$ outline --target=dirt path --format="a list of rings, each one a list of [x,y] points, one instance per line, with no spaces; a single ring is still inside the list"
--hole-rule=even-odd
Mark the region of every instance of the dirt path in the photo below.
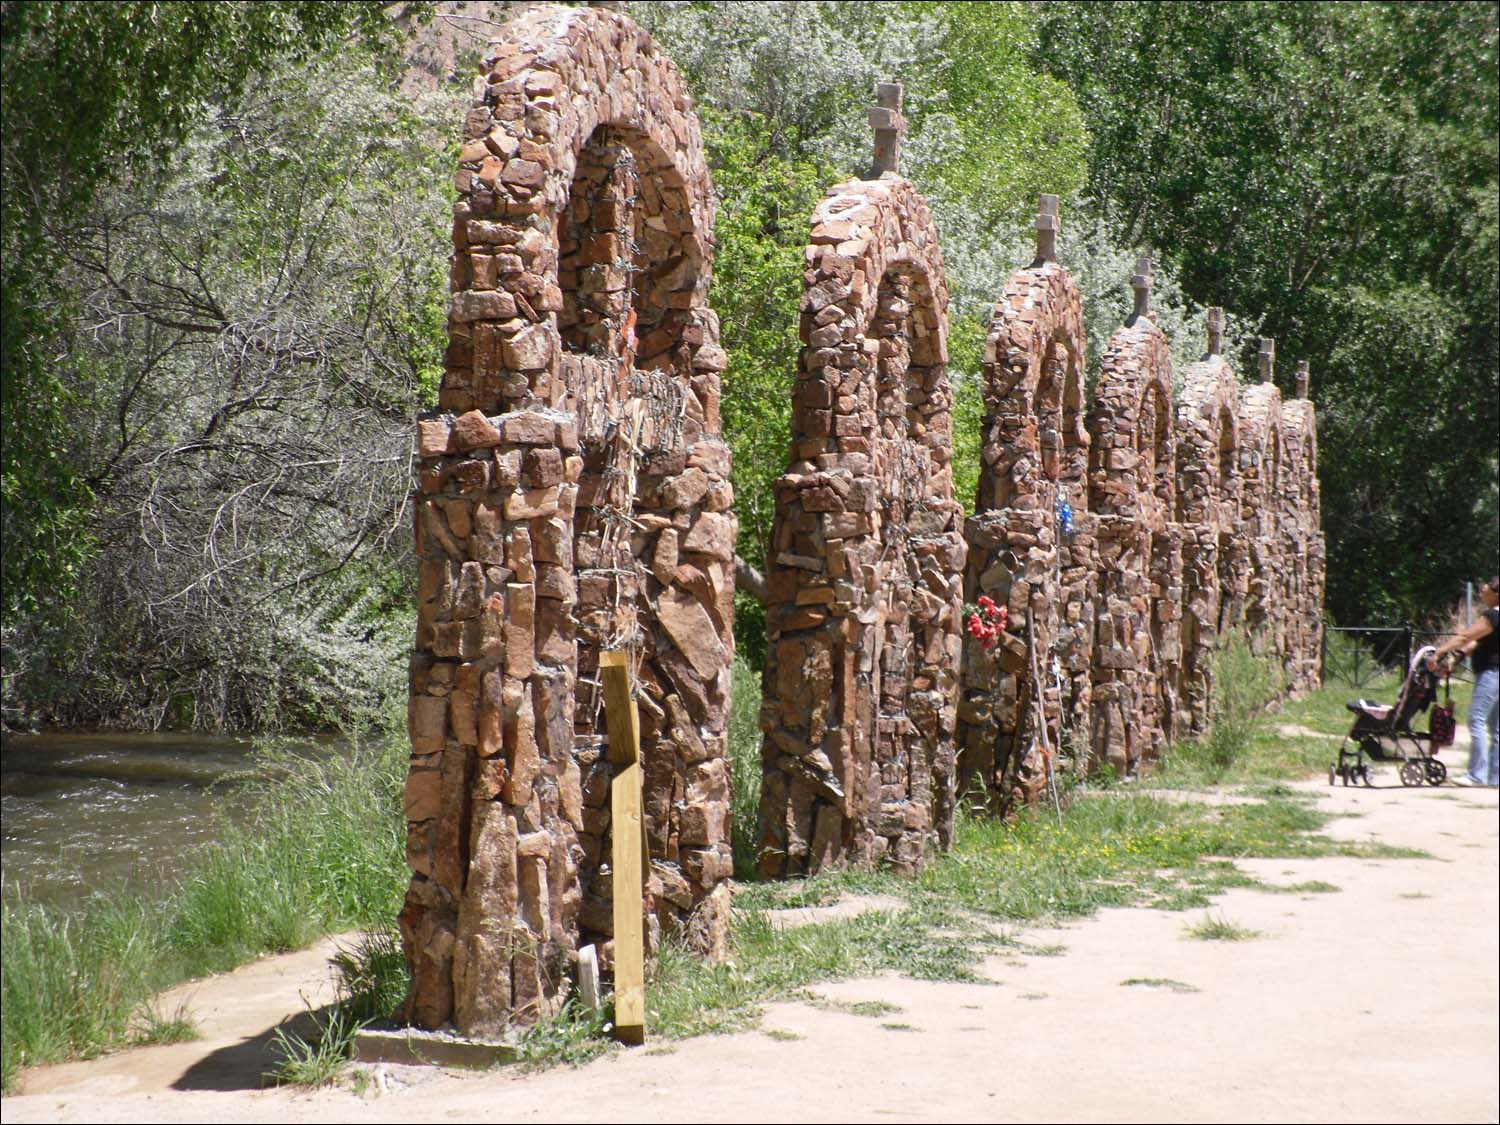
[[[936,1121],[1496,1121],[1500,1110],[1500,957],[1500,813],[1495,790],[1401,789],[1387,765],[1375,791],[1310,785],[1329,810],[1354,814],[1331,822],[1331,834],[1425,849],[1434,859],[1242,860],[1241,867],[1274,884],[1325,881],[1338,892],[1275,894],[1242,889],[1220,897],[1211,913],[1264,935],[1238,943],[1193,940],[1183,930],[1204,914],[1116,909],[1063,929],[1027,931],[1028,942],[1066,946],[1058,956],[1003,956],[985,962],[992,985],[863,980],[822,987],[828,997],[899,1004],[901,1011],[874,1018],[799,1004],[773,1005],[760,1030],[618,1053],[577,1070],[479,1076],[385,1066],[382,1094],[300,1093],[253,1088],[268,1029],[282,1016],[325,998],[327,948],[266,961],[183,990],[207,1037],[197,1043],[133,1051],[91,1063],[39,1069],[26,1076],[27,1095],[4,1099],[4,1121],[390,1121],[394,1120],[621,1121],[931,1120]]]

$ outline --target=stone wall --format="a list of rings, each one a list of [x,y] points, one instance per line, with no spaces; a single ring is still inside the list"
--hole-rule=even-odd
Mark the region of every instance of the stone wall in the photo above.
[[[1044,196],[1038,224],[1038,260],[1010,276],[992,316],[984,350],[984,417],[981,434],[981,470],[975,512],[964,528],[969,550],[964,582],[966,601],[985,594],[1009,610],[1008,631],[990,651],[971,643],[964,646],[958,733],[961,784],[980,788],[1001,807],[1032,798],[1045,782],[1047,752],[1056,752],[1065,737],[1080,748],[1090,745],[1093,614],[1096,599],[1095,522],[1088,512],[1089,437],[1084,406],[1085,338],[1080,294],[1069,273],[1056,262],[1057,197]],[[1038,695],[1047,720],[1041,732],[1033,718]]]
[[[607,763],[597,655],[604,648],[630,652],[638,686],[651,869],[646,896],[651,925],[678,927],[701,950],[723,952],[730,867],[725,729],[732,634],[733,518],[729,452],[720,435],[718,324],[707,303],[712,235],[712,189],[685,84],[643,31],[617,12],[539,6],[506,25],[477,82],[457,171],[448,352],[438,411],[418,420],[415,510],[419,615],[410,694],[411,767],[405,796],[411,885],[399,920],[413,982],[401,1015],[424,1028],[452,1022],[465,1034],[492,1033],[546,1011],[583,943],[598,943],[608,964],[611,908]]]
[[[802,353],[795,390],[790,465],[776,486],[777,505],[767,570],[767,658],[761,726],[764,733],[759,870],[766,876],[796,875],[849,865],[915,869],[951,832],[954,790],[953,738],[959,653],[960,577],[965,552],[951,478],[951,398],[946,372],[947,296],[939,247],[927,206],[908,182],[891,173],[835,186],[814,211],[806,254],[801,317]]]

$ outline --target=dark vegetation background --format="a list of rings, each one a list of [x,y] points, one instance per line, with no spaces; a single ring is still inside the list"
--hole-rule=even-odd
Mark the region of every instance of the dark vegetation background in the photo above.
[[[6,721],[249,729],[328,726],[381,717],[402,700],[411,626],[408,517],[410,418],[434,397],[444,339],[451,178],[468,78],[503,3],[21,3],[1,2],[3,372],[3,684]],[[713,297],[731,358],[723,409],[735,456],[741,555],[760,566],[786,440],[803,241],[810,209],[830,183],[864,171],[870,142],[863,115],[876,78],[900,77],[907,89],[906,170],[933,202],[951,279],[959,487],[972,498],[977,464],[979,350],[991,300],[1028,253],[1036,193],[1064,195],[1063,260],[1081,279],[1095,354],[1127,312],[1130,261],[1149,246],[1162,265],[1155,301],[1180,365],[1202,352],[1201,307],[1225,305],[1242,370],[1253,370],[1253,337],[1276,336],[1284,393],[1296,358],[1311,359],[1319,419],[1331,618],[1346,625],[1437,616],[1500,555],[1496,5],[1486,3],[674,3],[650,0],[627,7],[656,34],[697,91],[720,202]],[[753,660],[760,649],[755,606],[743,605],[739,644]]]

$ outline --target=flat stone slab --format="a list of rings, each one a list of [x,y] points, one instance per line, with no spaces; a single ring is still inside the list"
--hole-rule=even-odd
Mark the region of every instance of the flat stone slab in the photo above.
[[[500,1041],[464,1039],[450,1033],[425,1031],[409,1028],[390,1028],[368,1027],[357,1033],[354,1043],[354,1061],[361,1063],[388,1063],[474,1069],[489,1069],[497,1065],[514,1061],[520,1056],[516,1044]]]
[[[893,896],[876,894],[872,895],[845,896],[833,903],[819,906],[775,909],[766,911],[766,916],[773,928],[781,932],[797,929],[810,925],[851,919],[866,913],[879,911],[898,912],[906,910],[906,902]]]

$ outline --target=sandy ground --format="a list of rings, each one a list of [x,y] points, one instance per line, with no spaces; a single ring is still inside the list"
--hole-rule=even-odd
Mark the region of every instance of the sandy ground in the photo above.
[[[1500,1063],[1500,811],[1495,790],[1402,789],[1387,764],[1375,790],[1307,784],[1336,818],[1331,834],[1425,849],[1433,859],[1240,860],[1240,867],[1274,884],[1327,881],[1339,892],[1275,894],[1242,889],[1220,896],[1211,913],[1263,934],[1239,943],[1194,940],[1184,930],[1204,913],[1116,909],[1064,928],[1022,931],[1026,942],[1062,951],[991,957],[983,967],[990,984],[926,983],[888,977],[822,986],[826,997],[898,1004],[901,1011],[874,1018],[794,1002],[770,1007],[760,1030],[617,1052],[585,1067],[528,1075],[504,1071],[478,1075],[384,1065],[364,1098],[342,1090],[306,1093],[258,1088],[270,1030],[282,1017],[328,999],[327,945],[174,990],[162,1007],[185,1001],[205,1033],[197,1043],[130,1051],[94,1062],[35,1069],[24,1078],[26,1094],[3,1100],[5,1122],[480,1121],[734,1121],[911,1119],[929,1121],[1498,1121]]]

